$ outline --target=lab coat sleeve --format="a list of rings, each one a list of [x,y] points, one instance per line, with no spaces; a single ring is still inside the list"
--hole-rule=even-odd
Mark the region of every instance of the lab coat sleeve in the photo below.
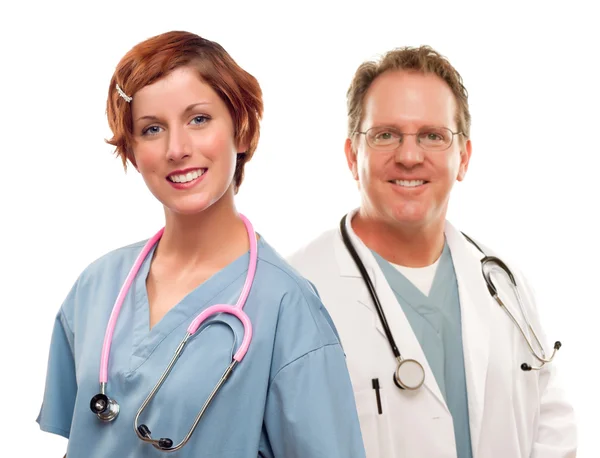
[[[60,435],[68,439],[69,436],[77,391],[74,360],[72,348],[73,342],[73,334],[69,328],[62,309],[61,309],[56,318],[51,340],[44,395],[42,405],[37,420],[41,430]]]
[[[531,458],[576,458],[577,446],[577,431],[574,410],[568,401],[558,379],[557,364],[560,360],[560,350],[555,360],[551,363],[544,366],[540,371],[539,377],[540,397],[540,408],[539,425],[532,451]],[[537,310],[533,310],[540,340],[548,348],[553,348],[554,341],[550,346],[546,336]],[[521,279],[526,286],[526,290],[529,296],[528,304],[535,304],[533,290],[521,274]]]
[[[269,389],[265,414],[265,423],[274,458],[365,458],[365,453],[351,385],[343,353],[338,343],[324,346],[308,353],[285,366],[275,376]]]

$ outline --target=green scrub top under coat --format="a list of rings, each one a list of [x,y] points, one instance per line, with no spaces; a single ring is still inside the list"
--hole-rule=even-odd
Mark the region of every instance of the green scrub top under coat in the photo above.
[[[472,458],[472,451],[470,433],[466,382],[462,340],[461,315],[457,281],[449,247],[445,243],[428,297],[392,265],[375,252],[373,253],[386,279],[394,293],[425,355],[453,419],[458,458]]]

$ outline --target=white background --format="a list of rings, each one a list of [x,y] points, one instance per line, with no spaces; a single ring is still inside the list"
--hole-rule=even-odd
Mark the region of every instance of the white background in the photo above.
[[[500,1],[479,5],[456,1],[440,3],[390,1],[343,2],[301,1],[268,5],[261,2],[72,2],[12,2],[0,7],[0,108],[2,178],[0,184],[2,211],[0,268],[2,320],[1,344],[2,434],[21,449],[3,444],[12,456],[62,456],[66,440],[40,432],[35,422],[43,392],[48,346],[55,313],[81,270],[106,251],[151,236],[162,224],[163,212],[135,171],[125,174],[104,139],[110,136],[104,115],[109,78],[122,55],[140,40],[171,29],[189,30],[218,42],[262,84],[266,109],[259,146],[237,200],[239,209],[251,219],[257,229],[284,255],[336,223],[344,212],[357,205],[358,196],[342,155],[346,129],[345,92],[356,68],[362,61],[397,46],[429,44],[448,57],[462,75],[470,94],[474,151],[466,181],[456,186],[448,218],[456,225],[517,263],[535,287],[549,338],[564,342],[557,359],[568,394],[578,413],[581,458],[598,457],[597,432],[600,403],[598,377],[599,233],[600,97],[597,56],[600,39],[594,2]]]

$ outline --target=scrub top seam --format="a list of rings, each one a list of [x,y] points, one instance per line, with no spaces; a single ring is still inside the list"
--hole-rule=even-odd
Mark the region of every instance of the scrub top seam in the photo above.
[[[70,325],[69,325],[67,317],[63,307],[61,307],[60,310],[61,322],[67,329],[71,334],[74,334],[72,330]]]
[[[70,332],[74,337],[74,333],[72,327],[69,321],[71,317],[65,309],[65,307],[70,300],[74,305],[71,310],[72,314],[73,321],[75,321],[77,314],[77,305],[79,302],[80,289],[82,288],[82,280],[84,276],[85,272],[82,272],[78,277],[74,283],[69,293],[66,298],[63,302],[59,309],[61,320]],[[87,277],[94,277],[94,275],[89,275],[88,273]]]
[[[330,346],[340,346],[338,342],[324,344],[318,347],[308,351],[301,355],[295,358],[280,368],[270,380],[269,385],[273,384],[277,376],[285,369],[294,363],[317,351],[318,351]]]
[[[319,325],[310,306],[308,306],[309,302],[306,296],[302,285],[301,285],[296,277],[291,275],[288,271],[281,268],[280,266],[276,265],[269,261],[263,259],[264,262],[269,264],[285,274],[295,283],[299,290],[301,295],[304,300],[304,302],[308,307],[309,312],[317,329],[320,329]],[[321,333],[319,331],[319,337],[321,337]],[[309,286],[309,289],[312,290],[312,287]],[[305,278],[304,280],[308,282]],[[317,297],[319,295],[315,294]]]
[[[63,308],[61,307],[59,314],[59,319],[62,326],[72,354],[73,358],[75,354],[74,333],[69,325],[68,320]]]

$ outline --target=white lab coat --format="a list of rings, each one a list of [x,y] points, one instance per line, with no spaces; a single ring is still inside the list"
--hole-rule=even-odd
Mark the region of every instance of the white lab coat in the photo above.
[[[338,331],[346,354],[368,458],[456,458],[456,451],[452,418],[418,341],[397,300],[372,254],[352,230],[350,222],[353,211],[346,220],[351,239],[374,284],[397,345],[403,357],[416,359],[424,366],[426,383],[416,392],[401,391],[394,385],[392,377],[396,362],[367,289],[354,262],[344,246],[339,229],[328,231],[289,257],[288,261],[305,277],[314,284]],[[462,318],[463,342],[473,458],[559,458],[575,457],[577,436],[573,409],[565,400],[556,380],[555,367],[561,356],[559,350],[556,360],[540,371],[523,372],[520,367],[523,362],[537,365],[517,328],[489,293],[481,272],[481,253],[456,229],[447,222],[445,233],[456,271]],[[531,323],[550,356],[552,348],[541,328],[531,291],[523,278],[514,267],[509,265],[514,274]],[[502,275],[493,275],[493,280],[500,294],[518,320],[522,318],[512,291]],[[379,415],[372,381],[379,377],[383,413]],[[489,255],[494,254],[478,243]]]

